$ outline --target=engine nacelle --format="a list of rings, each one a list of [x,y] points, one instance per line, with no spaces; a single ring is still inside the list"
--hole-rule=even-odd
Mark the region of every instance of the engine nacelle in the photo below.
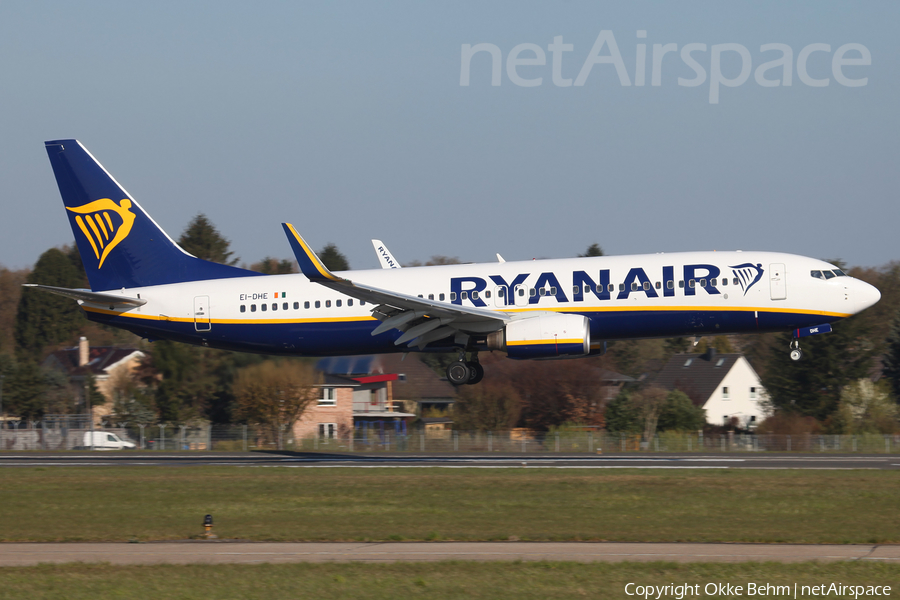
[[[585,316],[570,314],[542,314],[509,322],[503,329],[489,334],[487,342],[489,348],[506,351],[509,358],[520,359],[529,359],[584,356],[590,353],[590,332],[589,321]]]

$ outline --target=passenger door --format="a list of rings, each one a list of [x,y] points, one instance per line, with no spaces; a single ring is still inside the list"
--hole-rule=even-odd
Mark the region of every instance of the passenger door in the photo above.
[[[770,274],[770,294],[772,300],[786,300],[786,288],[785,265],[780,263],[770,264],[769,272]]]

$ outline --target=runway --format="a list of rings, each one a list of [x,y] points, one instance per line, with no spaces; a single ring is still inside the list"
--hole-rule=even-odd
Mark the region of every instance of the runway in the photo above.
[[[316,468],[323,467],[405,468],[537,468],[602,469],[640,468],[651,469],[862,469],[900,470],[900,455],[819,454],[708,453],[629,453],[591,454],[533,453],[511,454],[434,454],[388,453],[355,454],[347,453],[244,452],[230,453],[200,452],[133,452],[46,452],[0,454],[0,467],[28,467],[159,466],[172,467],[195,466],[217,466]]]
[[[583,562],[662,561],[685,562],[745,562],[860,561],[900,562],[900,545],[814,545],[758,544],[538,542],[408,542],[364,543],[344,542],[282,543],[223,541],[130,543],[0,543],[0,567],[37,565],[41,563],[102,562],[118,565],[155,564],[250,564],[254,563],[393,562],[403,561],[430,562],[449,560],[484,561],[570,561]]]

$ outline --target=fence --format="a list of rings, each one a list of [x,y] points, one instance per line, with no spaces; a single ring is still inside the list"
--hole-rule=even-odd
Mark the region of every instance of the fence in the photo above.
[[[708,453],[713,452],[900,453],[900,435],[863,434],[859,435],[808,435],[738,434],[706,435],[662,432],[648,441],[637,435],[596,432],[569,432],[547,433],[516,430],[491,432],[435,430],[413,431],[403,434],[388,430],[358,430],[351,435],[295,439],[287,432],[274,432],[270,429],[243,425],[216,425],[188,426],[166,424],[128,425],[123,423],[121,427],[97,429],[114,433],[122,439],[134,443],[138,449],[161,451],[236,451],[275,450],[327,452],[474,453],[556,453],[687,452]],[[0,450],[14,451],[35,450],[71,450],[83,448],[86,430],[83,426],[70,427],[65,421],[17,422],[0,431]]]

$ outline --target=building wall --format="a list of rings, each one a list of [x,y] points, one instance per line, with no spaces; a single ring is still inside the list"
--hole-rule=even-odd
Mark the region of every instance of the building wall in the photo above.
[[[750,424],[762,421],[766,417],[762,402],[766,395],[758,376],[744,357],[740,357],[705,404],[707,422],[716,425],[723,425],[725,416],[738,418],[742,427],[746,427]],[[751,398],[751,387],[756,388],[756,398]],[[723,388],[728,387],[728,399],[724,398]],[[755,420],[750,419],[755,416]]]
[[[344,388],[337,387],[333,388],[335,392],[335,406],[328,406],[312,405],[305,411],[294,427],[294,438],[299,439],[312,438],[319,434],[319,424],[332,424],[337,425],[337,434],[345,437],[353,428],[353,388],[348,387]]]

